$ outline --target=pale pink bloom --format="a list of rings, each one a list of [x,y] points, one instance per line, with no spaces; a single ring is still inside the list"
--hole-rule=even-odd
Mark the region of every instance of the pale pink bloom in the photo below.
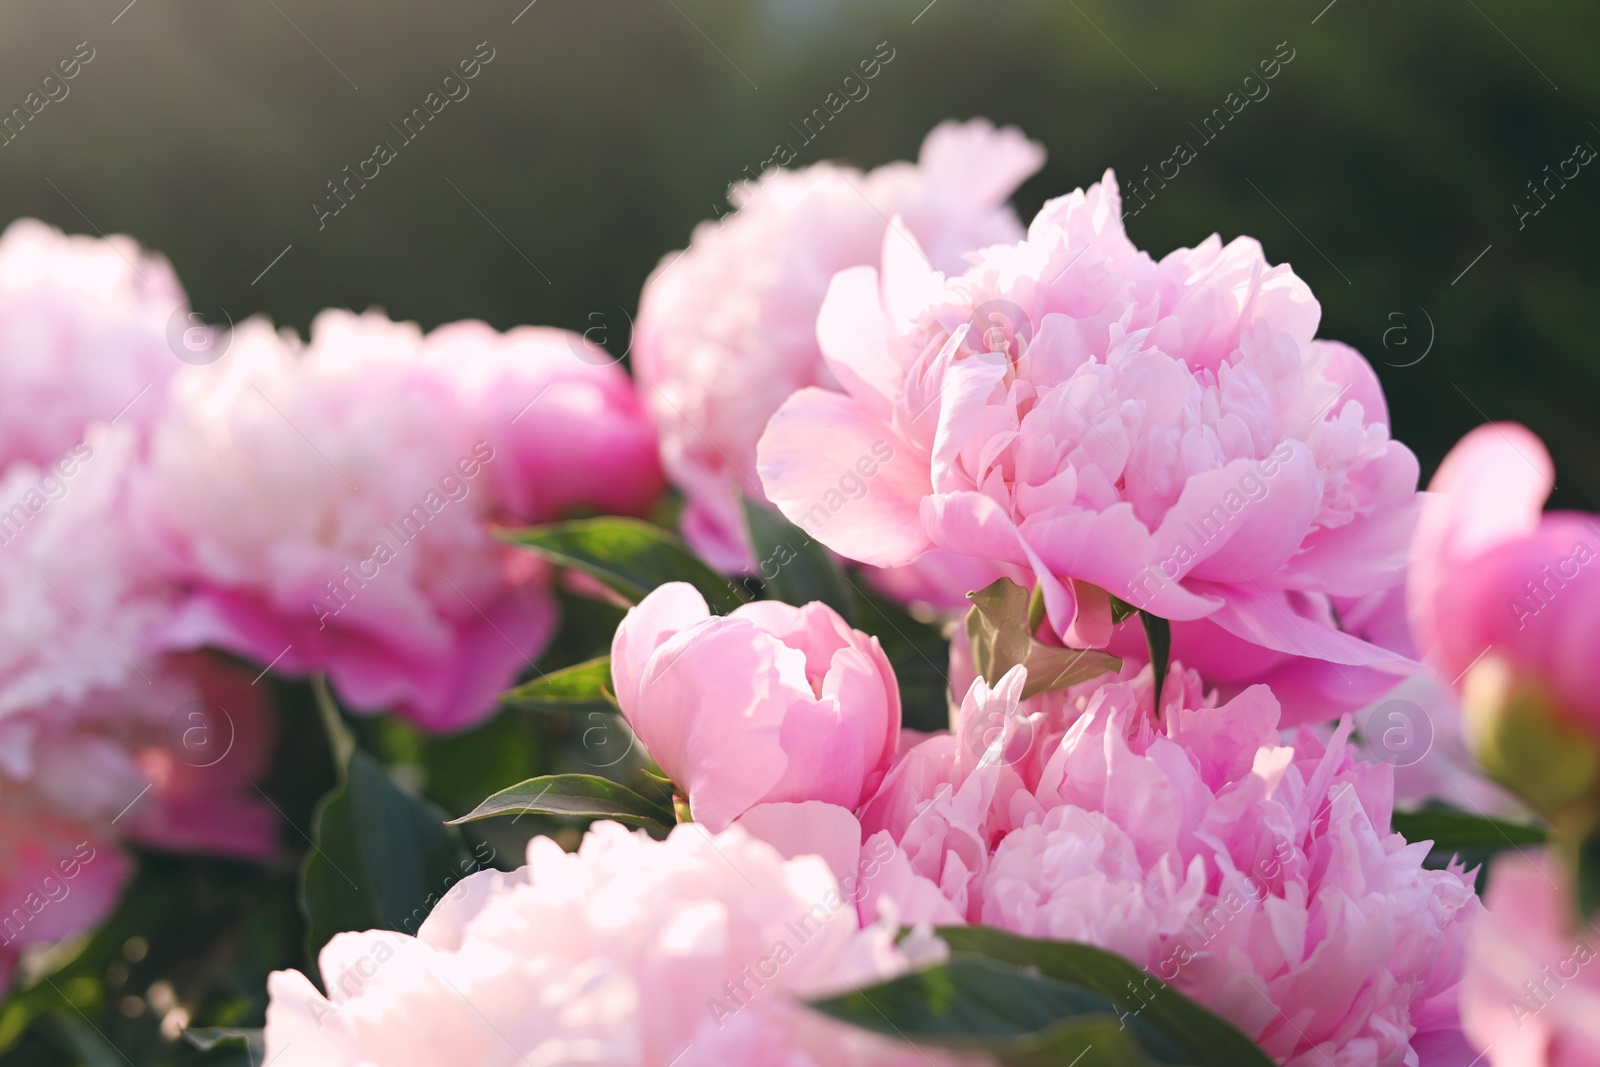
[[[686,583],[670,583],[655,590],[627,614],[614,637],[611,661],[616,696],[624,715],[653,759],[687,796],[695,820],[718,832],[754,805],[770,802],[820,800],[852,810],[876,789],[895,754],[902,711],[895,676],[877,639],[849,627],[832,609],[819,602],[798,608],[771,600],[747,604],[726,616],[712,616],[702,596]]]
[[[1103,183],[1047,203],[1020,244],[986,248],[963,274],[948,278],[932,270],[910,233],[896,227],[884,238],[882,271],[860,266],[836,274],[819,316],[817,333],[826,364],[845,392],[808,388],[795,394],[772,419],[758,449],[763,488],[786,516],[841,555],[876,566],[900,566],[940,549],[1023,569],[1042,587],[1050,625],[1069,646],[1104,647],[1112,636],[1108,592],[1162,617],[1214,626],[1248,646],[1355,667],[1400,669],[1404,657],[1339,629],[1332,598],[1375,595],[1400,584],[1417,504],[1415,457],[1390,437],[1386,409],[1373,369],[1349,347],[1313,338],[1321,312],[1306,285],[1285,266],[1269,266],[1255,240],[1209,240],[1154,262],[1123,234],[1120,199],[1109,171]],[[836,502],[839,477],[874,447],[890,453],[858,499]]]
[[[1579,921],[1567,892],[1559,888],[1567,874],[1551,856],[1508,856],[1497,860],[1492,870],[1483,913],[1473,925],[1460,999],[1462,1021],[1468,1035],[1484,1052],[1485,1067],[1587,1067],[1600,1061],[1600,955],[1594,926]]]
[[[683,530],[697,551],[728,573],[756,569],[744,532],[740,499],[765,500],[756,476],[756,443],[768,419],[793,392],[806,386],[839,387],[819,352],[815,321],[832,275],[844,268],[876,262],[889,219],[898,215],[942,270],[960,270],[966,254],[988,244],[1016,241],[1022,230],[1005,200],[1044,161],[1044,150],[1016,130],[978,121],[940,124],[925,139],[917,164],[897,162],[866,173],[825,162],[797,171],[773,170],[732,190],[735,213],[697,227],[689,249],[666,257],[644,286],[635,336],[634,363],[641,393],[660,431],[662,456],[670,476],[688,498]]]
[[[1325,745],[1304,729],[1289,747],[1279,742],[1277,701],[1265,687],[1252,687],[1222,707],[1203,693],[1198,675],[1173,666],[1155,719],[1150,672],[1077,686],[1031,711],[1018,703],[1025,672],[1018,667],[992,690],[980,680],[964,701],[954,734],[932,738],[905,755],[861,812],[866,851],[885,833],[907,857],[895,886],[868,883],[861,914],[872,919],[884,899],[908,919],[928,918],[928,888],[935,887],[959,918],[1034,936],[1088,942],[1118,952],[1234,1022],[1278,1061],[1298,1067],[1416,1064],[1412,1041],[1449,1045],[1449,999],[1459,976],[1464,922],[1477,907],[1470,880],[1461,870],[1431,871],[1421,867],[1429,848],[1391,833],[1391,768],[1354,760],[1345,723]]]
[[[0,478],[0,717],[56,703],[83,704],[94,692],[119,689],[139,679],[136,666],[161,651],[155,635],[172,608],[169,592],[154,570],[140,528],[129,513],[128,488],[138,457],[139,441],[132,425],[90,427],[84,440],[42,469],[22,460],[11,464]]]
[[[1541,513],[1542,506],[1554,484],[1551,457],[1535,435],[1516,424],[1493,424],[1474,429],[1449,453],[1433,479],[1413,551],[1409,604],[1417,641],[1442,676],[1460,684],[1467,669],[1491,651],[1520,678],[1537,682],[1565,709],[1594,726],[1600,725],[1600,663],[1593,653],[1600,639],[1600,517],[1574,512]]]
[[[513,873],[481,872],[468,876],[441,901],[413,938],[391,932],[341,933],[324,948],[318,961],[329,991],[326,998],[298,971],[276,972],[269,981],[265,1055],[281,1067],[434,1067],[442,1063],[471,1067],[580,1063],[618,1067],[922,1067],[954,1061],[832,1022],[801,1002],[875,983],[942,957],[943,945],[922,932],[897,946],[892,922],[862,930],[826,864],[814,856],[790,860],[736,827],[714,837],[701,825],[679,825],[664,843],[609,823],[597,823],[574,855],[542,837],[529,844],[527,866]]]
[[[174,382],[171,410],[158,429],[140,488],[141,514],[158,535],[164,568],[183,589],[183,603],[164,637],[176,647],[220,646],[288,675],[325,671],[346,703],[361,711],[393,710],[433,730],[462,729],[491,713],[495,697],[537,656],[556,625],[545,565],[491,537],[489,524],[546,522],[583,506],[635,512],[648,508],[661,487],[647,427],[620,370],[579,358],[575,334],[523,328],[503,335],[473,322],[444,327],[429,334],[375,314],[323,313],[306,348],[255,320],[241,326],[223,363],[191,369]]]
[[[90,424],[112,420],[146,426],[160,413],[167,380],[183,366],[169,341],[169,327],[186,358],[203,358],[212,334],[188,317],[187,298],[167,261],[119,235],[106,239],[64,235],[57,229],[32,219],[19,219],[0,234],[0,466],[22,458],[41,466],[54,462],[83,439]],[[183,348],[186,330],[201,354]]]

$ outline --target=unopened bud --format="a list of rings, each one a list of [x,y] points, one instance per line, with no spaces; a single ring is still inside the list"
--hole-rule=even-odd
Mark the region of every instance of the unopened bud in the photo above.
[[[1470,669],[1463,684],[1463,708],[1467,738],[1482,769],[1531,803],[1542,814],[1554,821],[1578,805],[1592,802],[1600,775],[1600,748],[1591,734],[1567,718],[1538,684],[1516,677],[1506,660],[1490,654]]]

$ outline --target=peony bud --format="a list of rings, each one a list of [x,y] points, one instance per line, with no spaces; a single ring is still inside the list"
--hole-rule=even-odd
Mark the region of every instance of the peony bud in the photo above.
[[[1467,672],[1463,686],[1463,710],[1467,737],[1483,770],[1521,795],[1548,818],[1555,819],[1593,796],[1600,771],[1600,750],[1591,734],[1561,713],[1540,685],[1515,675],[1505,658],[1492,654],[1484,657]]]
[[[629,612],[616,633],[612,651],[613,682],[621,709],[648,752],[687,797],[693,819],[718,833],[755,804],[819,800],[853,810],[879,786],[893,756],[900,731],[901,707],[895,676],[876,638],[850,628],[836,612],[820,602],[797,607],[771,601],[745,605],[726,617],[712,616],[702,596],[686,583],[670,583],[653,592]]]

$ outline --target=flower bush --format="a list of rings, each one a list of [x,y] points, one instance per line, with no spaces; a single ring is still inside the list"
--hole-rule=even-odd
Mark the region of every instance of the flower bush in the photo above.
[[[1024,231],[1006,200],[1045,158],[1021,132],[977,120],[932,130],[915,164],[767,172],[645,282],[632,365],[565,330],[459,322],[428,331],[375,312],[323,311],[305,339],[257,318],[226,328],[200,321],[167,263],[124,238],[74,238],[23,219],[0,240],[0,990],[0,1054],[27,1039],[122,1051],[98,1023],[137,1035],[139,1064],[221,1062],[241,1040],[250,1063],[338,1065],[1194,1063],[1197,1067],[1514,1067],[1587,1064],[1600,849],[1600,752],[1593,679],[1595,517],[1542,511],[1554,474],[1534,434],[1506,424],[1469,433],[1423,495],[1372,368],[1352,347],[1317,337],[1321,310],[1305,283],[1247,236],[1150,256],[1128,240],[1115,178],[1049,201]]]

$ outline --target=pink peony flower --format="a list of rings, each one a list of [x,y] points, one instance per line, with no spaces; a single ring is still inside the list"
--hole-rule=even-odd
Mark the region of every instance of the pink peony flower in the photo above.
[[[1418,643],[1442,676],[1459,684],[1470,667],[1487,656],[1505,663],[1516,676],[1539,683],[1566,712],[1600,728],[1600,676],[1593,652],[1600,633],[1600,517],[1571,512],[1540,514],[1553,483],[1553,466],[1540,440],[1522,426],[1495,423],[1472,430],[1447,456],[1430,485],[1429,498],[1416,537],[1409,586],[1411,616]]]
[[[1464,922],[1477,908],[1471,881],[1461,870],[1425,871],[1426,844],[1409,844],[1389,830],[1393,784],[1389,766],[1355,762],[1346,724],[1325,745],[1303,729],[1290,748],[1279,743],[1277,702],[1265,687],[1251,687],[1223,707],[1202,692],[1199,676],[1174,665],[1165,687],[1160,718],[1153,717],[1150,668],[1134,677],[1091,683],[1052,696],[1054,705],[1029,711],[1018,704],[1025,673],[1017,667],[992,690],[980,679],[964,699],[954,734],[933,737],[905,754],[861,812],[865,856],[886,835],[902,853],[867,884],[861,914],[870,920],[885,899],[909,920],[982,922],[1026,935],[1087,942],[1118,952],[1235,1023],[1278,1061],[1296,1067],[1416,1064],[1413,1042],[1449,1043],[1450,1002],[1460,971]]]
[[[1483,1050],[1485,1067],[1585,1067],[1600,1061],[1600,1035],[1594,1023],[1600,1008],[1600,966],[1596,930],[1576,922],[1570,901],[1558,885],[1567,875],[1550,857],[1506,857],[1495,862],[1483,913],[1473,926],[1461,992],[1461,1017],[1467,1034]]]
[[[528,846],[528,866],[512,873],[482,872],[468,876],[445,897],[412,938],[390,932],[340,933],[323,949],[319,961],[329,992],[325,998],[300,972],[276,972],[269,981],[265,1055],[280,1067],[408,1067],[446,1063],[475,1067],[578,1062],[619,1067],[825,1067],[945,1065],[955,1061],[834,1023],[798,1002],[871,984],[940,958],[944,946],[923,933],[896,945],[891,922],[862,931],[826,864],[816,856],[790,860],[736,828],[713,837],[700,825],[678,826],[664,843],[599,822],[575,855],[540,837]]]
[[[1272,670],[1291,657],[1330,661],[1352,678],[1362,668],[1402,669],[1405,657],[1340,629],[1334,599],[1372,596],[1401,584],[1416,507],[1417,460],[1391,437],[1377,376],[1353,349],[1314,339],[1320,309],[1306,286],[1286,266],[1270,267],[1255,240],[1207,241],[1154,262],[1122,233],[1120,199],[1109,171],[1102,184],[1047,203],[1020,244],[986,248],[964,274],[948,279],[932,270],[910,233],[897,227],[884,237],[882,273],[860,266],[837,274],[818,318],[818,336],[827,366],[845,390],[802,389],[773,417],[758,447],[759,468],[766,494],[790,519],[843,556],[877,566],[900,567],[939,549],[1023,569],[1042,587],[1050,625],[1072,647],[1105,647],[1112,635],[1108,592],[1160,616],[1222,632],[1222,660],[1265,649]],[[859,499],[839,499],[838,478],[875,447],[884,456]]]
[[[549,330],[521,329],[502,335],[476,323],[455,324],[428,334],[379,316],[328,312],[318,318],[308,348],[254,321],[238,330],[225,363],[191,369],[175,382],[172,409],[156,433],[140,493],[143,516],[159,537],[165,569],[184,589],[183,603],[164,637],[177,648],[219,646],[289,674],[326,671],[346,702],[361,711],[392,709],[433,730],[470,726],[492,712],[495,698],[542,649],[557,620],[543,564],[492,539],[488,524],[549,521],[576,507],[645,510],[661,489],[650,435],[621,371],[578,358],[575,336]]]
[[[131,863],[96,825],[77,823],[18,802],[0,788],[0,996],[9,991],[19,956],[28,946],[53,943],[96,925],[112,912],[122,886],[131,871]]]
[[[611,664],[618,704],[650,755],[687,795],[694,819],[717,833],[756,804],[815,800],[853,809],[877,787],[896,751],[902,711],[896,679],[877,639],[850,628],[832,609],[819,602],[799,608],[773,601],[746,604],[727,616],[713,617],[700,593],[685,583],[670,583],[655,590],[627,614],[614,637]]]
[[[276,815],[251,784],[267,769],[273,735],[265,691],[252,684],[252,672],[205,654],[176,655],[144,662],[122,686],[94,691],[83,701],[54,703],[0,717],[0,804],[8,799],[136,843],[168,850],[261,858],[276,850]]]
[[[130,514],[127,489],[138,458],[139,441],[132,425],[90,427],[84,440],[43,468],[18,460],[0,474],[0,717],[53,704],[82,704],[95,692],[117,689],[139,679],[136,667],[162,651],[153,636],[172,609],[169,591],[152,568],[141,530]]]
[[[917,164],[897,163],[866,173],[824,162],[795,172],[774,170],[733,190],[734,214],[696,228],[690,248],[664,260],[644,286],[635,337],[634,363],[640,390],[660,431],[662,456],[672,480],[689,497],[683,530],[696,550],[726,572],[753,571],[756,565],[745,538],[740,498],[765,500],[756,476],[756,443],[768,419],[793,392],[806,386],[838,387],[817,346],[816,319],[831,277],[843,268],[875,262],[890,218],[899,215],[942,270],[959,270],[970,250],[1021,237],[1021,228],[1005,201],[1017,186],[1044,163],[1044,150],[1017,131],[979,121],[940,124],[926,137]],[[944,585],[906,590],[946,600],[951,596]],[[967,591],[949,586],[958,599]]]
[[[182,345],[185,330],[198,330],[201,343],[209,343],[210,335],[187,318],[187,299],[169,264],[124,236],[107,239],[63,235],[61,231],[29,218],[13,222],[0,237],[0,467],[20,458],[41,466],[55,462],[83,440],[90,424],[113,420],[147,426],[161,410],[167,380],[183,366],[169,341],[169,329]]]
[[[206,655],[162,656],[151,637],[173,606],[126,511],[126,488],[136,445],[133,426],[94,426],[74,451],[42,472],[27,461],[15,461],[0,480],[0,502],[18,502],[0,515],[0,791],[0,987],[23,946],[54,941],[95,924],[108,914],[131,867],[124,844],[257,858],[275,851],[275,813],[250,785],[265,767],[272,738],[264,691],[251,685],[251,674]]]

